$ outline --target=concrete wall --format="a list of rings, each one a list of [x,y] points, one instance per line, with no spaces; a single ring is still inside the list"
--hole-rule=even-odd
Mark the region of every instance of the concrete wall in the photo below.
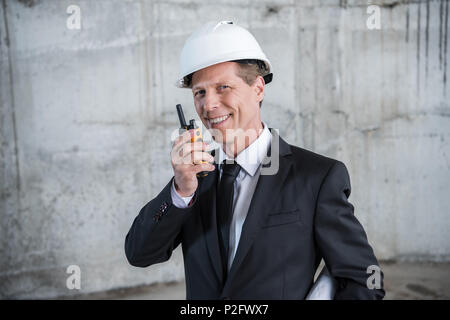
[[[139,209],[156,195],[172,176],[169,155],[171,145],[170,134],[178,125],[174,109],[176,103],[184,103],[188,119],[194,116],[191,91],[174,88],[178,57],[184,41],[194,28],[209,20],[236,19],[256,36],[274,66],[274,82],[268,85],[262,111],[263,119],[291,143],[344,161],[350,172],[353,190],[351,200],[379,259],[450,260],[450,144],[450,108],[448,30],[449,1],[372,1],[381,5],[381,30],[367,30],[367,1],[187,1],[183,0],[163,1],[1,0],[0,17],[0,235],[0,298],[44,298],[183,279],[183,265],[179,247],[169,262],[143,269],[133,268],[127,264],[123,250],[124,238]],[[81,266],[81,291],[66,289],[66,267],[73,264]],[[81,9],[81,30],[68,30],[66,7],[76,3]]]

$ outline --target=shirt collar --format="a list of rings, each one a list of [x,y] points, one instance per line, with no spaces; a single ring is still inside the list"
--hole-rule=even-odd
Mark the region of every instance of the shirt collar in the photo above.
[[[236,156],[235,160],[250,176],[254,176],[259,166],[267,154],[268,149],[270,145],[272,136],[270,132],[266,123],[262,122],[263,126],[264,126],[263,130],[256,140],[251,143],[247,148],[243,150]],[[229,157],[223,150],[221,145],[219,148],[219,165],[226,159],[232,160],[233,158]]]

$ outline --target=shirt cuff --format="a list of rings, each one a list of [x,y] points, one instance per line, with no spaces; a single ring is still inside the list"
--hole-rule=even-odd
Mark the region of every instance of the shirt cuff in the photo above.
[[[171,192],[172,204],[179,208],[186,208],[188,207],[190,202],[195,194],[195,193],[192,195],[187,197],[183,197],[179,195],[175,188],[175,184],[173,179],[172,183]]]

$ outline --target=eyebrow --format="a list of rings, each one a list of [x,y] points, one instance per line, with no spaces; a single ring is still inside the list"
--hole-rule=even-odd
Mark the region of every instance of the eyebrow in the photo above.
[[[219,80],[221,81],[217,81],[211,85],[216,86],[218,86],[216,85],[223,84],[224,82],[228,83],[232,83],[232,81],[230,80]],[[203,85],[199,84],[201,85],[197,85],[192,88],[192,91],[195,91],[196,89],[203,88]]]

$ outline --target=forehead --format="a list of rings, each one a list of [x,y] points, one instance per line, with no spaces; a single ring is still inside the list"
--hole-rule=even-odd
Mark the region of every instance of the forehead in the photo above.
[[[235,80],[240,78],[236,75],[237,67],[237,63],[233,62],[224,62],[208,67],[207,67],[195,72],[192,77],[192,91],[200,87],[204,87],[214,85],[220,83],[224,81],[230,81]]]

